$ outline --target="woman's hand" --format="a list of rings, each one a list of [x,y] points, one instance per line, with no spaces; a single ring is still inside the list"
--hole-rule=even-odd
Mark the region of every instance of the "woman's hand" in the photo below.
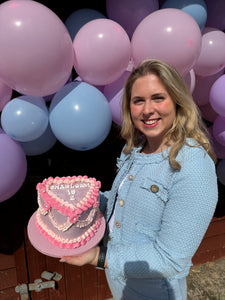
[[[66,263],[78,266],[82,266],[86,264],[90,264],[96,266],[97,264],[100,248],[101,247],[97,246],[89,250],[81,255],[77,256],[65,256],[60,259],[60,262],[66,262]]]

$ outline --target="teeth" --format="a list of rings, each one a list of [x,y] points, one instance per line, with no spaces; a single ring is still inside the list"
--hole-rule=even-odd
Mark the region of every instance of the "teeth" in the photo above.
[[[149,125],[153,124],[157,122],[157,120],[151,120],[149,121],[145,121],[145,123]]]

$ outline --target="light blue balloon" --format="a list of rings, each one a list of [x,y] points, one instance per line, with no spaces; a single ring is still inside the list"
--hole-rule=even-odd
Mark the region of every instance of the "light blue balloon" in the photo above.
[[[23,142],[31,141],[36,139],[42,135],[46,129],[48,125],[48,110],[45,102],[42,97],[33,97],[24,95],[13,99],[5,105],[2,111],[1,118],[1,123],[2,127],[6,134],[15,140]]]
[[[40,155],[47,152],[48,151],[54,146],[57,140],[53,133],[49,124],[47,128],[43,134],[38,138],[32,141],[26,142],[19,142],[24,151],[24,153],[28,156],[35,156]]]
[[[75,11],[66,19],[65,24],[66,27],[71,37],[72,41],[73,41],[75,36],[82,26],[89,22],[90,21],[101,18],[106,18],[103,14],[96,10],[87,8],[83,8],[85,9],[79,9]]]
[[[166,1],[165,1],[161,8],[161,9],[166,8],[175,8],[180,9],[183,11],[184,11],[193,17],[198,24],[200,28],[201,31],[205,26],[207,18],[207,7],[205,1],[201,0],[168,0]]]
[[[73,149],[73,150],[84,151],[92,149],[96,147],[102,143],[108,135],[111,128],[112,120],[111,112],[108,101],[102,93],[95,87],[87,83],[74,81],[68,84],[58,91],[53,98],[49,110],[49,118],[51,129],[58,140],[67,147]]]

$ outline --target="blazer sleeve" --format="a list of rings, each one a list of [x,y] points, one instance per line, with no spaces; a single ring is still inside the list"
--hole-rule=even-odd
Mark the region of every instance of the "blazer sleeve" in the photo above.
[[[166,204],[161,222],[161,227],[155,239],[144,244],[138,244],[122,245],[123,244],[112,245],[110,242],[107,253],[107,263],[112,277],[117,278],[153,278],[157,277],[164,278],[169,278],[188,274],[191,264],[191,259],[199,246],[214,214],[218,198],[217,178],[214,163],[202,148],[189,148],[182,163],[182,167],[180,171],[175,171],[169,191],[169,198]]]

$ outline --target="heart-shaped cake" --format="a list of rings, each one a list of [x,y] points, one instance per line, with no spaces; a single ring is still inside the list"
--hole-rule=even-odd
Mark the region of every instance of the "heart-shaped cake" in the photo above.
[[[70,249],[74,255],[79,254],[87,250],[97,244],[103,236],[105,226],[104,219],[99,210],[99,190],[102,184],[94,178],[89,178],[86,176],[74,176],[72,177],[50,177],[37,184],[38,209],[31,218],[28,225],[28,235],[31,242],[38,250],[52,256],[60,256],[66,252],[60,250]],[[49,253],[41,248],[39,241],[40,237],[46,242],[49,249],[49,243],[58,248],[57,253],[60,254],[53,255],[56,253],[54,249]],[[97,232],[100,228],[101,233]],[[36,233],[36,238],[33,234]]]

